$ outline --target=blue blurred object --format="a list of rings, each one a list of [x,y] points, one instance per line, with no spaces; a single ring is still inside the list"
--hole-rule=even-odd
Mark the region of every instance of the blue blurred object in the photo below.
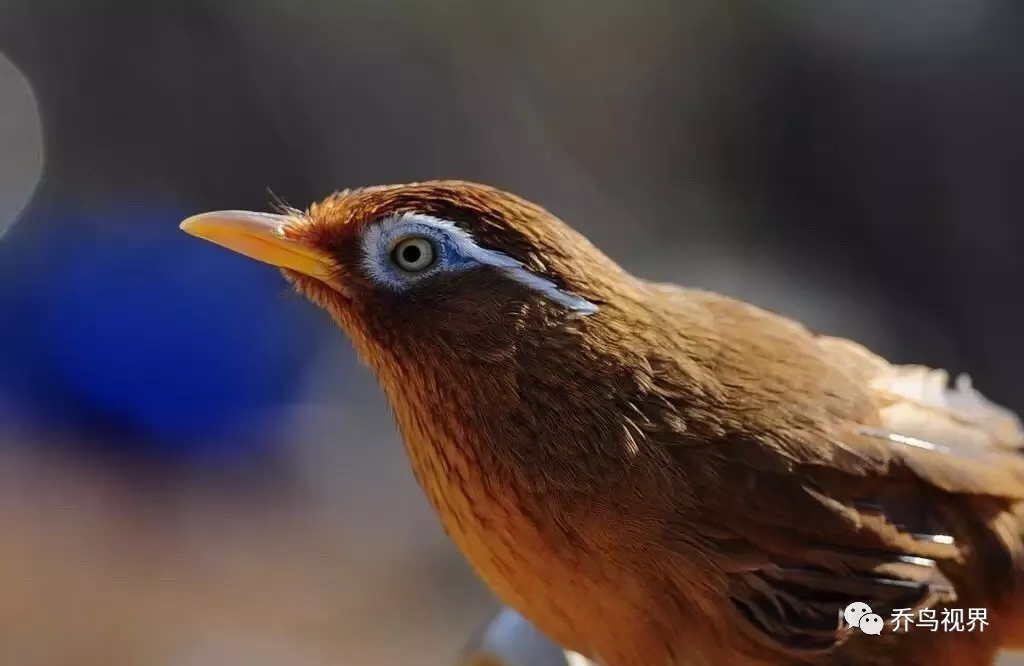
[[[169,205],[137,205],[101,216],[64,213],[28,224],[29,229],[48,229],[45,239],[37,237],[33,246],[44,246],[46,271],[31,271],[33,280],[19,283],[17,298],[30,321],[22,322],[23,338],[36,348],[33,380],[45,395],[36,395],[34,408],[44,419],[78,420],[78,428],[102,417],[104,430],[114,423],[133,430],[157,453],[191,456],[231,452],[253,446],[254,432],[266,424],[266,409],[288,401],[320,330],[308,319],[309,309],[297,298],[281,298],[289,290],[276,271],[193,239],[178,231],[178,222],[192,212]]]

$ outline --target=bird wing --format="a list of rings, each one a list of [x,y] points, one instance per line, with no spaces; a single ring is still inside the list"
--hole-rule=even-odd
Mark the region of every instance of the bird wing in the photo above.
[[[1005,521],[1013,504],[1024,499],[1024,431],[1012,412],[990,403],[963,378],[950,390],[945,373],[915,366],[893,366],[853,342],[814,335],[782,317],[727,299],[704,294],[715,349],[705,350],[727,401],[744,409],[747,394],[760,393],[742,422],[758,421],[757,411],[780,410],[755,428],[732,427],[721,418],[723,434],[707,447],[680,447],[683,464],[712,472],[694,475],[693,492],[700,502],[700,518],[678,528],[696,531],[725,573],[729,599],[756,636],[796,652],[829,650],[847,636],[840,613],[851,602],[864,602],[885,619],[901,608],[911,613],[957,599],[971,552],[984,550],[987,562],[1012,564],[1020,547],[1019,527]],[[796,401],[790,409],[781,409],[772,398],[783,394]],[[1010,568],[991,572],[995,580],[1005,580]]]
[[[912,474],[893,473],[891,480],[859,474],[852,482],[836,470],[810,465],[778,465],[768,459],[751,465],[749,447],[737,440],[720,448],[721,453],[745,461],[734,465],[720,463],[717,476],[722,487],[717,498],[699,488],[704,495],[703,520],[689,524],[709,545],[725,575],[728,595],[739,614],[756,633],[777,645],[799,652],[827,650],[839,643],[846,634],[840,614],[850,603],[861,602],[886,619],[898,609],[915,611],[956,599],[956,590],[943,567],[961,557],[958,535],[948,528],[927,487],[916,481]]]

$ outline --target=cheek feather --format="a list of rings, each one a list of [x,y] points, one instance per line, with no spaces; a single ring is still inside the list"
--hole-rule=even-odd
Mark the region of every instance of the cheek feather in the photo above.
[[[497,269],[508,278],[577,314],[588,315],[598,312],[598,306],[582,297],[559,289],[555,283],[530,271],[520,262],[506,254],[478,246],[470,234],[450,221],[421,214],[409,213],[388,218],[368,227],[364,233],[362,266],[367,276],[378,284],[397,291],[404,290],[419,280],[438,273],[463,271],[474,267],[485,266]],[[438,256],[434,266],[420,273],[409,275],[394,265],[390,257],[393,246],[398,239],[417,235],[428,238],[436,245]]]

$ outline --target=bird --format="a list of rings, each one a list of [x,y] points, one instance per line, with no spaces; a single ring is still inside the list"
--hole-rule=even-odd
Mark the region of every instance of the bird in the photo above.
[[[969,381],[926,366],[891,363],[858,343],[812,330],[784,316],[722,294],[650,281],[633,275],[545,207],[499,188],[469,181],[440,180],[341,190],[303,210],[281,206],[273,212],[217,211],[195,215],[180,223],[183,231],[273,266],[309,301],[326,310],[376,377],[392,409],[416,478],[451,539],[495,596],[567,651],[605,666],[854,666],[990,664],[1001,649],[1024,648],[1024,455],[1024,431],[1016,414],[984,397]],[[875,614],[876,632],[844,621],[844,608],[865,606]]]

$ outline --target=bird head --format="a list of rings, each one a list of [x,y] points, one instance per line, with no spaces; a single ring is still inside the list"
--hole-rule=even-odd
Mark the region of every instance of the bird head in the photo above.
[[[220,211],[193,216],[180,225],[184,231],[282,269],[286,278],[306,297],[332,314],[370,360],[405,350],[423,352],[432,347],[464,357],[492,356],[511,339],[521,339],[529,319],[544,327],[546,333],[563,322],[597,314],[621,270],[579,235],[541,207],[488,186],[458,181],[438,181],[419,184],[373,187],[339,192],[305,211],[287,210],[277,214],[240,211]]]
[[[301,294],[330,313],[383,384],[408,442],[410,430],[424,426],[452,432],[435,421],[446,416],[459,419],[458,431],[475,430],[477,439],[501,440],[515,447],[514,437],[560,433],[576,441],[592,440],[566,431],[603,427],[600,409],[590,411],[587,423],[550,405],[568,406],[566,394],[610,396],[622,365],[607,357],[610,350],[623,350],[628,324],[613,313],[635,280],[577,233],[541,207],[492,187],[461,181],[436,181],[406,185],[370,187],[339,192],[303,211],[285,210],[275,214],[238,211],[210,212],[191,217],[180,225],[186,232],[280,268]]]

